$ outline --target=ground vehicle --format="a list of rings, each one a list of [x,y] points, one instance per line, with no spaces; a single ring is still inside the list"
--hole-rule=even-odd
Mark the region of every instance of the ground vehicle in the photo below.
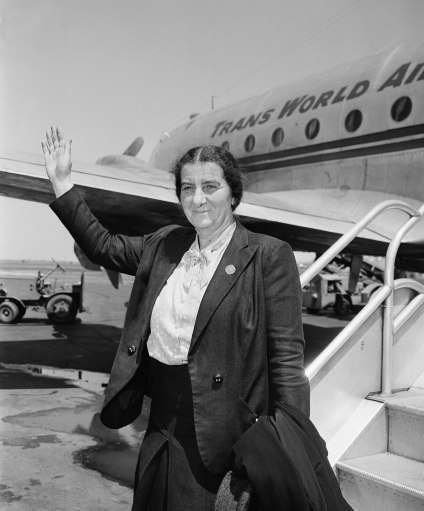
[[[50,320],[56,323],[66,323],[74,320],[78,312],[84,311],[83,304],[84,273],[81,273],[80,281],[75,284],[66,283],[57,284],[57,280],[52,281],[47,279],[56,270],[65,271],[57,262],[55,267],[44,275],[40,270],[36,276],[20,274],[0,274],[0,323],[9,323],[18,322],[24,315],[28,307],[44,307]]]
[[[314,277],[308,286],[303,289],[303,304],[306,308],[308,312],[317,312],[331,305],[338,316],[344,316],[352,312],[354,306],[358,306],[365,305],[372,293],[381,286],[381,282],[375,281],[368,279],[359,281],[355,293],[347,293],[349,276],[349,272],[330,273],[322,272]]]

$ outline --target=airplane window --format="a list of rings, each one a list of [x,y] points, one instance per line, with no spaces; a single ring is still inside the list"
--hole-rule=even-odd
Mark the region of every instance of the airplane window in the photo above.
[[[353,132],[357,130],[360,126],[362,122],[362,114],[360,110],[356,109],[349,112],[350,113],[346,116],[345,123],[345,127],[348,132]]]
[[[412,108],[412,102],[410,98],[406,96],[404,96],[397,99],[392,106],[391,111],[391,116],[393,120],[399,122],[404,120],[410,115]]]
[[[315,138],[318,134],[320,128],[320,124],[318,119],[315,118],[310,120],[306,126],[305,133],[307,138],[311,140]]]
[[[222,148],[228,151],[229,151],[230,147],[229,143],[228,141],[224,141],[221,145]]]
[[[277,147],[281,145],[284,139],[284,132],[282,128],[280,127],[275,130],[274,131],[272,135],[272,143],[274,147]]]
[[[245,140],[244,145],[246,152],[250,152],[254,149],[255,145],[255,139],[254,135],[251,134],[250,136],[249,134]]]

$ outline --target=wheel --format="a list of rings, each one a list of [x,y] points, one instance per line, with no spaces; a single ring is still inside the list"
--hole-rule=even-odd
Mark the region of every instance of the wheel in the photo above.
[[[17,317],[15,321],[17,322],[21,321],[21,320],[24,316],[26,312],[26,307],[21,304],[18,308],[19,308],[19,312]]]
[[[53,322],[58,323],[64,323],[71,322],[75,319],[77,312],[76,308],[74,304],[71,296],[64,294],[59,294],[51,297],[47,303],[46,308],[47,315],[49,319]]]
[[[351,313],[352,309],[352,304],[351,300],[349,296],[345,294],[343,295],[340,294],[336,295],[336,301],[335,299],[334,309],[337,315],[343,317]]]
[[[319,313],[319,309],[315,308],[307,307],[306,310],[307,313],[310,314],[317,315]]]
[[[0,322],[3,323],[9,324],[14,322],[18,319],[19,315],[19,308],[17,304],[13,302],[9,301],[3,301],[0,305]]]

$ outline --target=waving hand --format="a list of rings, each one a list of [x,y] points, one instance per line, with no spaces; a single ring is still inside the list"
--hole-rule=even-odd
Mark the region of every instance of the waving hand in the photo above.
[[[72,165],[71,158],[71,140],[64,139],[63,135],[59,128],[55,127],[51,127],[46,133],[45,139],[41,141],[42,149],[45,161],[46,172],[52,184],[56,197],[62,195],[72,187],[71,174],[71,169]]]

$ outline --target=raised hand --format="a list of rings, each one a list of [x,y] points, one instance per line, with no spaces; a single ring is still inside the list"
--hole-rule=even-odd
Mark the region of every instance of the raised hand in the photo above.
[[[65,140],[62,133],[58,127],[51,127],[46,133],[45,139],[41,141],[42,149],[45,161],[46,172],[52,184],[56,197],[58,197],[67,191],[72,187],[71,174],[71,169],[72,165],[71,158],[71,140]]]

